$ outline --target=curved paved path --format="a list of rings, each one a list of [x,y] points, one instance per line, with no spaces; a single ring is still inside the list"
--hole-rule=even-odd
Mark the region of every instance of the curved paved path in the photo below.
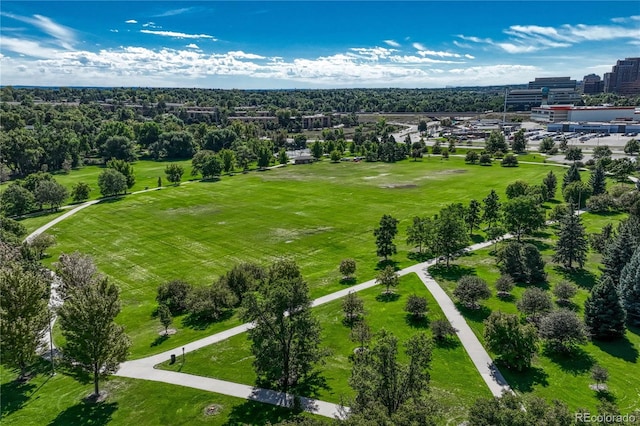
[[[280,406],[291,406],[294,396],[280,392],[206,377],[155,369],[154,366],[167,360],[174,354],[179,355],[182,350],[186,353],[211,345],[246,331],[253,327],[252,323],[247,323],[164,352],[144,358],[123,363],[116,375],[124,377],[155,381],[179,385]],[[400,270],[398,274],[402,276],[415,272],[433,296],[447,318],[455,328],[458,337],[485,382],[494,396],[501,396],[504,391],[512,392],[508,384],[449,296],[428,273],[428,268],[436,263],[435,258]],[[341,418],[348,414],[350,408],[327,402],[304,397],[299,397],[300,403],[305,411],[331,418]],[[341,298],[352,292],[362,291],[376,285],[375,278],[363,283],[335,292],[312,301],[312,308]],[[37,229],[24,240],[27,241],[88,206],[98,203],[102,200],[92,200],[77,207]],[[464,251],[473,251],[488,247],[493,244],[492,240],[468,246]],[[53,285],[49,306],[58,306],[61,302]],[[160,188],[147,189],[132,194],[152,191]],[[54,346],[47,335],[46,345]],[[513,237],[508,233],[500,239],[505,239]],[[56,321],[54,316],[50,326]],[[578,210],[578,215],[585,212]]]

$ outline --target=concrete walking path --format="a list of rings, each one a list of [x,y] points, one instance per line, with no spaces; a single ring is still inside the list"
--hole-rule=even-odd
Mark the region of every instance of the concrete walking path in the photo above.
[[[254,325],[247,323],[164,352],[144,358],[123,363],[115,375],[125,377],[169,383],[281,406],[289,406],[294,396],[270,390],[201,376],[155,369],[156,365],[166,361],[174,354],[178,357],[182,352],[187,353],[208,346],[249,330]],[[441,307],[447,318],[457,330],[457,334],[477,369],[494,396],[501,396],[504,391],[511,391],[510,387],[494,364],[491,358],[446,293],[428,273],[427,268],[435,264],[437,260],[433,259],[406,268],[397,272],[401,276],[416,272]],[[332,418],[343,416],[349,412],[349,408],[327,402],[300,397],[301,403],[304,410],[314,414]],[[351,292],[358,292],[375,286],[377,280],[373,279],[315,299],[310,306],[315,307],[344,297]],[[491,246],[494,241],[487,241],[467,247],[464,251],[473,251]],[[502,238],[512,238],[509,233]]]

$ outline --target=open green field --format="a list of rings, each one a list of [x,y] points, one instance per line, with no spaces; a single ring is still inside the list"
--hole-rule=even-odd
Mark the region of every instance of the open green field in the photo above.
[[[632,328],[627,331],[625,338],[617,341],[607,342],[596,341],[583,346],[571,357],[551,354],[540,351],[531,369],[522,373],[501,369],[513,389],[519,392],[530,393],[549,399],[557,398],[566,402],[571,409],[586,408],[594,412],[599,402],[596,393],[588,387],[594,382],[590,377],[590,368],[597,363],[608,369],[610,377],[608,384],[612,400],[617,404],[621,413],[629,413],[640,408],[640,384],[637,379],[640,375],[640,329]],[[479,276],[487,281],[494,294],[491,298],[482,302],[483,307],[476,311],[458,307],[479,339],[483,341],[484,321],[494,309],[510,313],[517,313],[516,303],[527,286],[517,285],[512,292],[513,298],[509,300],[500,299],[495,294],[495,281],[500,275],[490,248],[463,256],[456,260],[456,264],[449,272],[445,268],[431,267],[430,272],[453,299],[456,280],[463,275],[472,274]],[[550,227],[544,232],[539,233],[537,239],[531,239],[542,252],[547,264],[545,270],[548,274],[548,284],[539,285],[544,289],[552,290],[554,285],[564,279],[575,283],[580,290],[573,300],[575,310],[582,316],[584,302],[589,294],[589,289],[594,285],[601,274],[599,267],[601,256],[591,251],[583,271],[569,273],[559,266],[551,263],[552,249],[555,242],[555,227]],[[585,213],[583,220],[588,233],[599,232],[605,223],[612,222],[615,226],[623,216],[619,214],[605,216]]]
[[[433,393],[447,409],[445,421],[458,423],[464,420],[465,413],[476,398],[492,395],[464,349],[457,338],[442,346],[434,345],[431,369],[431,388]],[[350,357],[358,344],[351,342],[349,336],[350,328],[343,323],[342,299],[312,309],[314,314],[319,319],[322,329],[322,347],[331,350],[326,363],[319,368],[323,382],[310,388],[304,395],[340,404],[342,398],[355,396],[347,383],[351,373]],[[390,302],[380,298],[381,287],[377,286],[357,294],[364,300],[367,321],[374,333],[384,328],[391,331],[398,337],[400,346],[414,334],[423,330],[429,335],[428,321],[414,323],[404,311],[407,297],[414,294],[428,299],[428,320],[445,318],[442,311],[417,275],[411,274],[401,278],[395,293],[400,297]],[[184,365],[180,362],[170,365],[168,361],[159,368],[253,385],[257,380],[252,366],[253,358],[246,334],[240,334],[222,342],[188,354]],[[400,359],[404,359],[406,355],[401,351]]]
[[[100,385],[108,394],[107,400],[100,404],[88,403],[83,400],[93,391],[93,383],[80,383],[70,376],[59,373],[52,377],[49,373],[49,365],[43,361],[38,367],[38,374],[25,384],[20,384],[14,381],[16,374],[0,367],[0,421],[1,425],[40,426],[45,425],[58,426],[135,425],[146,426],[206,424],[211,425],[227,425],[276,423],[292,417],[294,413],[287,409],[184,387],[155,382],[114,377]],[[221,406],[217,415],[205,415],[205,409],[214,404]],[[318,416],[312,416],[319,419],[324,419]]]
[[[218,182],[197,182],[108,201],[88,208],[52,228],[49,232],[57,237],[59,243],[50,250],[49,263],[55,261],[61,252],[80,251],[94,256],[100,270],[114,279],[122,290],[123,310],[118,320],[125,325],[134,343],[131,355],[138,357],[169,349],[166,342],[157,345],[159,323],[153,316],[157,285],[173,279],[183,279],[195,285],[206,285],[240,261],[255,261],[266,265],[277,257],[290,256],[296,260],[309,283],[313,298],[341,289],[338,266],[342,258],[353,257],[358,263],[357,280],[362,281],[375,277],[377,265],[373,232],[382,214],[391,214],[401,220],[399,225],[397,266],[404,267],[414,262],[407,258],[409,248],[403,243],[406,228],[414,215],[434,214],[442,207],[453,202],[467,203],[472,198],[483,199],[493,187],[502,194],[507,184],[517,178],[539,183],[550,168],[544,166],[524,165],[516,169],[464,165],[463,159],[444,160],[432,158],[417,162],[385,163],[320,163],[224,177]],[[233,317],[229,323],[216,324],[202,330],[182,325],[179,318],[175,325],[184,329],[173,343],[179,344],[235,324]]]

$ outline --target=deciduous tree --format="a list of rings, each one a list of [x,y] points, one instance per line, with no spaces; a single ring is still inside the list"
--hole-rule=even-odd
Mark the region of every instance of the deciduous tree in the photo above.
[[[532,287],[525,290],[521,298],[517,303],[518,310],[527,316],[531,320],[536,323],[540,321],[541,316],[549,312],[553,309],[553,304],[551,298],[547,292],[537,287]]]
[[[90,197],[91,187],[86,183],[82,182],[78,182],[77,184],[72,187],[71,195],[73,202],[81,202],[86,200]]]
[[[175,163],[171,163],[166,166],[164,171],[168,181],[177,185],[180,183],[182,176],[184,172],[184,168],[179,164]]]
[[[340,264],[339,270],[343,277],[343,279],[351,279],[356,270],[356,262],[354,259],[348,258],[347,259],[343,259]]]
[[[487,197],[483,201],[483,214],[482,221],[486,223],[489,228],[493,227],[500,219],[500,209],[501,205],[499,201],[499,197],[495,190],[491,190]]]
[[[388,265],[379,272],[376,278],[376,283],[385,286],[385,293],[388,294],[392,292],[391,290],[392,286],[394,288],[398,285],[399,281],[399,277],[392,265]]]
[[[396,247],[393,241],[397,233],[397,228],[398,220],[389,215],[385,214],[380,220],[379,227],[374,230],[374,235],[376,238],[377,256],[384,257],[385,261],[392,255],[396,253],[397,251]]]
[[[549,348],[554,351],[563,352],[569,352],[575,345],[586,343],[587,337],[584,325],[575,312],[564,309],[560,309],[549,313],[541,319],[539,330],[540,337],[545,340]]]
[[[307,284],[301,275],[297,265],[291,260],[279,260],[270,267],[267,279],[259,285],[257,291],[248,293],[243,301],[243,319],[254,323],[255,327],[248,331],[248,336],[251,342],[251,350],[255,358],[253,364],[259,381],[270,383],[280,390],[285,392],[305,379],[312,371],[316,363],[321,360],[323,353],[320,349],[320,323],[312,316]]]
[[[125,361],[130,345],[129,339],[124,332],[124,328],[113,321],[120,311],[119,291],[117,287],[106,278],[102,278],[89,285],[80,287],[73,291],[69,297],[59,310],[60,326],[66,342],[62,349],[65,358],[84,371],[93,375],[94,395],[99,396],[99,379],[117,371],[121,362]]]
[[[459,299],[460,302],[470,309],[477,309],[480,307],[478,301],[482,299],[486,299],[491,296],[491,292],[487,284],[483,279],[476,276],[466,275],[459,279],[456,287],[453,293],[455,297]]]
[[[392,334],[383,329],[376,337],[375,343],[369,352],[364,356],[354,358],[354,363],[349,383],[356,393],[351,409],[356,413],[361,413],[377,405],[384,407],[387,416],[391,416],[395,413],[410,399],[419,397],[427,387],[430,377],[428,370],[431,362],[431,340],[423,333],[419,333],[411,337],[405,345],[408,363],[403,364],[398,361],[398,339]]]
[[[118,171],[110,168],[107,168],[101,172],[98,178],[98,183],[102,197],[106,197],[126,193],[127,185],[126,177]]]
[[[416,319],[423,318],[421,317],[425,316],[428,310],[428,306],[427,299],[413,294],[408,297],[405,307],[405,312],[410,314]]]
[[[510,368],[514,368],[519,371],[530,367],[534,356],[537,351],[537,344],[538,340],[536,328],[530,324],[522,325],[516,315],[504,313],[499,311],[494,311],[484,322],[484,340],[486,345],[489,350],[497,354],[500,361]]]
[[[37,359],[36,351],[46,330],[49,319],[48,303],[48,283],[44,274],[38,271],[24,269],[18,263],[10,262],[2,265],[0,269],[0,329],[0,360],[3,365],[20,370],[20,377],[24,379],[27,375],[27,370]],[[5,398],[10,396],[5,394]]]
[[[522,235],[530,233],[542,227],[545,221],[544,212],[532,197],[521,196],[505,202],[502,207],[503,217],[503,222],[508,231],[515,235],[519,242]]]

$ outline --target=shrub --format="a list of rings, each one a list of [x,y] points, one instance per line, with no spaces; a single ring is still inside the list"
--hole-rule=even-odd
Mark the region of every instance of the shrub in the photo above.
[[[552,300],[547,292],[537,287],[533,287],[525,290],[521,298],[517,303],[518,310],[523,313],[534,322],[538,321],[541,315],[550,312],[553,308]]]
[[[405,312],[410,313],[415,319],[420,318],[426,315],[428,308],[427,299],[423,297],[420,297],[414,294],[409,296],[406,303],[405,308]]]
[[[594,213],[598,213],[607,212],[614,208],[616,204],[615,200],[609,194],[603,193],[605,194],[596,195],[589,198],[586,204],[587,209]]]
[[[225,311],[232,307],[235,301],[233,294],[226,285],[221,285],[221,281],[210,286],[204,287],[194,288],[187,298],[187,309],[190,317],[199,321],[215,321],[219,319]]]
[[[462,277],[458,282],[453,294],[467,307],[473,309],[477,309],[480,307],[478,301],[482,299],[486,299],[490,297],[491,293],[486,281],[476,276],[467,275]]]
[[[184,313],[187,308],[187,299],[193,288],[188,283],[178,280],[174,280],[161,285],[158,288],[156,300],[159,304],[163,304],[167,306],[172,314],[173,315],[178,315]]]
[[[583,322],[574,312],[564,309],[551,312],[542,318],[539,329],[540,337],[545,340],[548,348],[553,351],[562,352],[570,352],[575,345],[586,343],[587,336]]]
[[[509,295],[514,286],[514,281],[512,277],[508,274],[504,274],[499,277],[495,285],[498,292],[498,296],[504,297]]]
[[[436,341],[442,341],[446,340],[449,336],[453,336],[457,331],[451,324],[447,319],[437,319],[431,323],[431,329],[433,337]]]
[[[558,305],[567,305],[571,303],[570,299],[574,297],[577,293],[577,286],[566,280],[563,280],[554,286],[553,293],[557,300]]]

